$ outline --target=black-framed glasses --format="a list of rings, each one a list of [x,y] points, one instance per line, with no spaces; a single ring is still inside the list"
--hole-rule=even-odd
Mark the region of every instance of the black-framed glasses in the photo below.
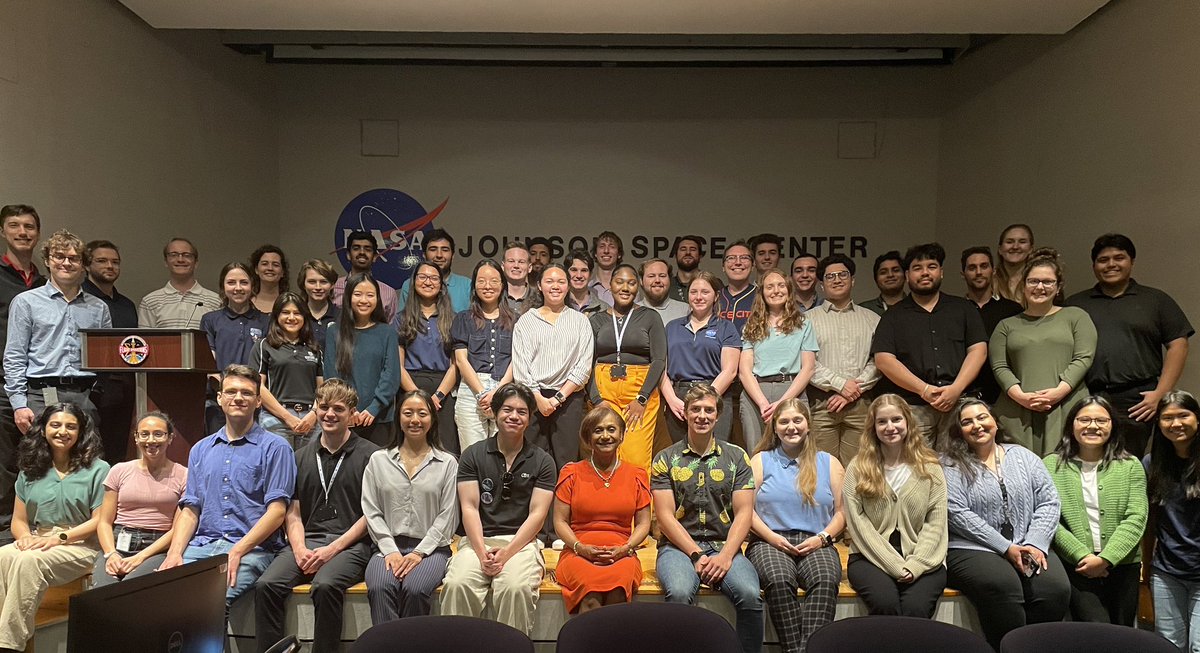
[[[502,485],[500,494],[501,500],[509,500],[512,496],[512,483],[514,478],[512,472],[507,471],[502,474]]]

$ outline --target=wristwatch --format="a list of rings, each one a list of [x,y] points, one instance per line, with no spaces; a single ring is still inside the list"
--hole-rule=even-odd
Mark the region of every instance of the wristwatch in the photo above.
[[[639,393],[636,397],[637,402],[644,407],[648,402],[648,397]]]
[[[822,542],[822,547],[828,547],[834,545],[834,540],[832,536],[824,531],[820,531],[817,535]]]
[[[69,538],[66,531],[60,531],[58,534],[58,538],[59,544],[65,544],[68,542]]]
[[[566,397],[561,391],[557,391],[552,397],[561,404],[565,402]]]
[[[436,390],[433,395],[439,402],[444,400],[446,396],[442,391]]]
[[[703,556],[702,551],[698,550],[689,554],[689,558],[693,564],[698,563]]]

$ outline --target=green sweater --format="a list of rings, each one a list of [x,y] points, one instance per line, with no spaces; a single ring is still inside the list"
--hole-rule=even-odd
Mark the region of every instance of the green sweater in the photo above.
[[[1098,471],[1097,480],[1100,508],[1100,527],[1101,539],[1099,556],[1113,566],[1141,562],[1140,544],[1147,523],[1148,505],[1145,470],[1139,460],[1131,457],[1113,461]],[[1061,500],[1061,516],[1054,540],[1054,548],[1064,560],[1074,564],[1095,551],[1083,496],[1080,461],[1071,459],[1059,467],[1057,454],[1049,454],[1044,462],[1055,484]]]
[[[898,495],[888,487],[884,498],[866,498],[857,492],[857,466],[852,462],[847,468],[843,486],[844,510],[851,537],[851,551],[862,555],[870,562],[892,577],[898,579],[908,570],[915,579],[943,565],[947,551],[947,490],[942,468],[937,463],[925,465],[932,477],[924,480],[915,471]],[[893,532],[900,533],[902,556],[888,543]]]

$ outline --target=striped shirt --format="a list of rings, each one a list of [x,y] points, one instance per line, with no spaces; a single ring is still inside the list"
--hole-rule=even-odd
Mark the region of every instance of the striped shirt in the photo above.
[[[168,282],[164,287],[149,293],[143,297],[138,307],[138,327],[145,328],[197,329],[204,314],[221,308],[221,302],[218,294],[205,288],[198,282],[194,282],[191,288],[181,293]]]
[[[553,325],[541,315],[541,309],[529,311],[520,317],[514,327],[512,349],[512,365],[514,381],[525,385],[536,392],[541,389],[557,390],[569,380],[582,388],[586,384],[591,372],[594,343],[593,332],[588,318],[582,313],[572,310],[563,310]]]
[[[850,302],[845,309],[839,310],[829,301],[805,313],[813,327],[819,347],[816,357],[816,366],[811,382],[816,388],[838,393],[849,379],[857,380],[861,390],[869,390],[879,381],[880,375],[874,363],[871,353],[871,342],[880,318],[876,313]]]

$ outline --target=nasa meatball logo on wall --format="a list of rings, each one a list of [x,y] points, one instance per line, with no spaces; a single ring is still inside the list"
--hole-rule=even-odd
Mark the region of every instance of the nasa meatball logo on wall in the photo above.
[[[374,278],[396,288],[400,288],[410,276],[414,267],[423,259],[422,244],[424,234],[434,229],[433,221],[442,211],[448,202],[448,198],[431,211],[427,211],[419,202],[407,194],[393,189],[374,189],[362,193],[349,202],[338,217],[333,238],[335,252],[345,271],[351,270],[346,243],[347,236],[354,231],[366,231],[374,236],[379,255],[372,268]]]

